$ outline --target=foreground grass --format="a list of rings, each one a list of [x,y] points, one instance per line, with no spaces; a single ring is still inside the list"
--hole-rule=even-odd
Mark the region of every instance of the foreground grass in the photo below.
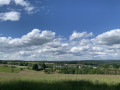
[[[100,84],[93,84],[92,82],[86,81],[72,81],[68,80],[70,81],[60,81],[56,82],[52,83],[54,82],[50,83],[46,82],[47,83],[43,82],[37,82],[31,81],[33,82],[25,81],[12,81],[5,83],[1,83],[0,86],[0,90],[119,90],[120,86],[118,83],[118,85],[114,85]]]
[[[120,83],[120,75],[87,75],[71,74],[57,74],[59,73],[51,74],[45,74],[44,72],[40,71],[24,70],[26,71],[22,71],[18,73],[10,73],[0,72],[0,82],[4,82],[8,81],[7,82],[12,80],[16,80],[29,81],[33,81],[37,82],[35,81],[40,82],[38,81],[47,82],[53,82],[57,81],[70,80],[74,81],[79,80],[83,80],[90,81],[94,83],[98,82],[99,83],[115,84]]]
[[[40,71],[32,71],[28,70],[27,72],[26,70],[18,73],[6,73],[0,72],[0,90],[119,90],[120,86],[120,75],[85,75],[61,74],[45,74],[44,72]]]

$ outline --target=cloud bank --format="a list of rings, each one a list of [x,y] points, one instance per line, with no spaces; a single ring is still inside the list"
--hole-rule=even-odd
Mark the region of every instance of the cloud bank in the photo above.
[[[38,29],[33,29],[33,30],[25,35],[21,36],[20,38],[4,37],[1,36],[0,39],[0,59],[11,60],[81,60],[102,59],[119,59],[120,55],[120,29],[116,29],[105,32],[95,37],[93,37],[93,33],[81,32],[73,32],[73,33],[69,38],[65,38],[56,36],[56,33],[51,31],[47,30],[42,31]]]

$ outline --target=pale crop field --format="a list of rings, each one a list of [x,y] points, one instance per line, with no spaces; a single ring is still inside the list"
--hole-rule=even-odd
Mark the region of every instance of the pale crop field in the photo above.
[[[120,86],[120,75],[86,75],[68,74],[61,74],[57,73],[51,74],[46,74],[42,71],[24,70],[25,71],[21,71],[18,73],[0,72],[0,90],[119,90]]]
[[[42,71],[36,71],[28,70],[24,70],[26,71],[22,71],[18,73],[10,73],[0,72],[0,82],[2,82],[14,80],[24,80],[31,81],[35,81],[40,82],[38,81],[47,82],[45,81],[50,82],[61,81],[66,80],[70,80],[77,81],[81,80],[90,81],[97,83],[101,83],[114,84],[120,83],[120,75],[93,75],[89,74],[91,75],[87,75],[71,74],[57,74],[59,73],[51,74],[46,74]]]

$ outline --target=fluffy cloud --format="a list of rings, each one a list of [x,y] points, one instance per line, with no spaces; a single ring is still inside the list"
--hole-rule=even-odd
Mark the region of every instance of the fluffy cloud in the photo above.
[[[14,2],[18,5],[25,6],[29,6],[29,2],[22,0],[14,0]]]
[[[30,46],[28,47],[35,46],[39,46],[47,43],[53,41],[54,37],[55,37],[55,33],[50,31],[41,31],[43,32],[39,31],[41,30],[35,29],[33,30],[26,35],[24,35],[20,38],[14,38],[14,39],[11,37],[6,38],[8,37],[0,37],[0,44],[3,45],[1,46],[6,48],[7,46],[8,48],[10,47],[14,47],[16,49],[17,48],[21,48],[19,49],[27,47]]]
[[[6,5],[10,4],[11,0],[0,0],[0,6]]]
[[[25,7],[25,10],[29,11],[29,12],[33,10],[34,8],[35,7],[31,6],[29,2],[24,0],[14,0],[15,4],[18,5]]]
[[[20,46],[24,47],[30,45],[28,46],[32,46],[37,45],[35,46],[40,45],[42,45],[51,41],[52,41],[55,35],[55,33],[50,31],[42,31],[40,34],[40,30],[36,29],[33,29],[35,30],[31,30],[33,31],[29,33],[28,34],[23,36],[20,38],[11,39],[9,42],[9,44],[15,45],[16,46]]]
[[[16,60],[56,60],[77,60],[88,59],[86,60],[93,59],[118,59],[120,56],[120,44],[114,40],[113,41],[113,37],[119,38],[118,37],[120,36],[118,35],[120,30],[118,29],[113,30],[106,32],[91,39],[91,38],[88,37],[93,35],[91,33],[79,32],[75,33],[75,32],[69,37],[75,37],[71,39],[72,40],[61,38],[63,37],[57,37],[55,33],[56,32],[54,32],[47,30],[41,31],[38,29],[33,29],[33,30],[25,35],[21,36],[20,38],[4,37],[1,36],[0,39],[0,59],[6,59],[11,60],[9,59]],[[118,38],[117,40],[119,40]],[[76,34],[78,35],[75,35]],[[74,42],[76,43],[73,43]]]
[[[45,55],[49,55],[49,56],[53,54],[54,55],[58,55],[66,53],[65,48],[67,51],[67,44],[63,43],[63,45],[61,42],[62,38],[55,38],[55,32],[50,31],[46,30],[45,31],[41,31],[37,29],[35,29],[33,30],[27,34],[22,36],[21,38],[4,37],[0,37],[0,50],[1,56],[2,54],[4,58],[8,59],[8,58],[10,55],[14,55],[14,57],[10,57],[9,59],[16,59],[18,56],[20,60],[21,59],[23,59],[20,57],[24,57],[24,60],[26,56],[27,58],[39,57],[37,58],[44,57]]]
[[[10,6],[12,1],[15,4],[18,6],[18,5],[24,8],[23,9],[21,9],[22,12],[24,10],[24,11],[27,11],[28,14],[33,13],[34,8],[35,9],[35,7],[34,7],[27,1],[26,0],[0,0],[0,6],[3,6],[3,5],[9,5]],[[14,11],[4,12],[4,13],[0,13],[0,20],[2,20],[2,21],[11,20],[11,21],[16,21],[20,19],[20,14],[21,14],[21,12],[17,12],[17,6],[16,9],[13,8],[14,9]],[[16,11],[15,11],[16,10]]]
[[[92,39],[92,43],[93,42],[96,44],[107,45],[111,45],[120,44],[120,29],[114,29],[116,30],[112,30],[104,33],[97,36],[96,38]]]
[[[18,12],[12,11],[10,12],[0,13],[0,20],[4,21],[9,20],[14,21],[18,21],[20,18],[20,13]]]
[[[82,32],[83,33],[76,32],[72,32],[74,33],[70,36],[70,40],[80,40],[84,38],[86,38],[93,35],[92,33]]]
[[[92,34],[88,34],[83,32],[81,33],[75,33],[77,32],[73,33],[70,37],[70,40],[77,40],[73,43],[72,44],[72,46],[70,50],[73,55],[74,53],[74,57],[75,56],[85,57],[87,53],[87,57],[90,57],[86,59],[92,59],[90,58],[95,59],[117,59],[119,58],[120,50],[119,51],[120,47],[120,29],[113,29],[115,30],[111,30],[107,32],[103,32],[105,33],[99,35],[94,38],[91,39],[86,37],[92,36]],[[72,42],[74,41],[70,41]]]
[[[19,6],[25,7],[25,10],[29,11],[29,12],[33,10],[34,8],[28,1],[24,0],[0,0],[0,6],[7,5],[11,4],[9,3],[11,2],[13,2],[17,5],[21,5]]]

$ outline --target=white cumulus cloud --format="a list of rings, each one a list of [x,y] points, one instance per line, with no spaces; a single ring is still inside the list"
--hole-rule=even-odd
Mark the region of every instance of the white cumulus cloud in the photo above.
[[[6,5],[10,4],[11,0],[0,0],[0,6]]]
[[[119,36],[120,30],[118,29],[112,30],[104,33],[92,38],[92,39],[88,37],[93,35],[92,33],[82,32],[73,33],[73,34],[69,36],[73,38],[71,40],[56,36],[56,33],[49,30],[46,30],[42,31],[38,29],[33,29],[33,30],[25,35],[24,35],[19,38],[5,37],[0,36],[0,59],[15,60],[81,60],[85,59],[89,60],[94,59],[118,59],[120,56],[120,49]]]
[[[96,44],[109,45],[120,44],[120,29],[113,29],[115,30],[111,30],[97,36],[96,38],[92,39],[92,42]]]
[[[29,12],[33,10],[35,8],[32,6],[31,5],[28,1],[22,0],[14,0],[15,4],[18,5],[25,7],[25,10],[29,11]]]
[[[84,38],[86,38],[93,35],[91,31],[91,33],[83,32],[82,33],[76,32],[72,32],[74,33],[70,36],[70,40],[80,40]]]
[[[35,9],[35,7],[31,5],[31,3],[26,0],[0,0],[0,7],[4,6],[5,5],[9,7],[12,6],[10,5],[14,3],[16,7],[17,8],[11,8],[11,10],[10,11],[2,12],[0,14],[0,20],[4,21],[8,20],[13,21],[18,21],[20,19],[21,11],[26,11],[28,12],[26,13],[30,14],[36,11],[34,11]],[[21,8],[17,7],[19,6],[23,7]],[[18,8],[20,11],[18,12],[17,13]],[[7,10],[6,7],[3,9]]]
[[[0,20],[4,21],[8,20],[13,21],[18,21],[20,18],[20,13],[15,11],[9,11],[11,12],[0,13]]]

